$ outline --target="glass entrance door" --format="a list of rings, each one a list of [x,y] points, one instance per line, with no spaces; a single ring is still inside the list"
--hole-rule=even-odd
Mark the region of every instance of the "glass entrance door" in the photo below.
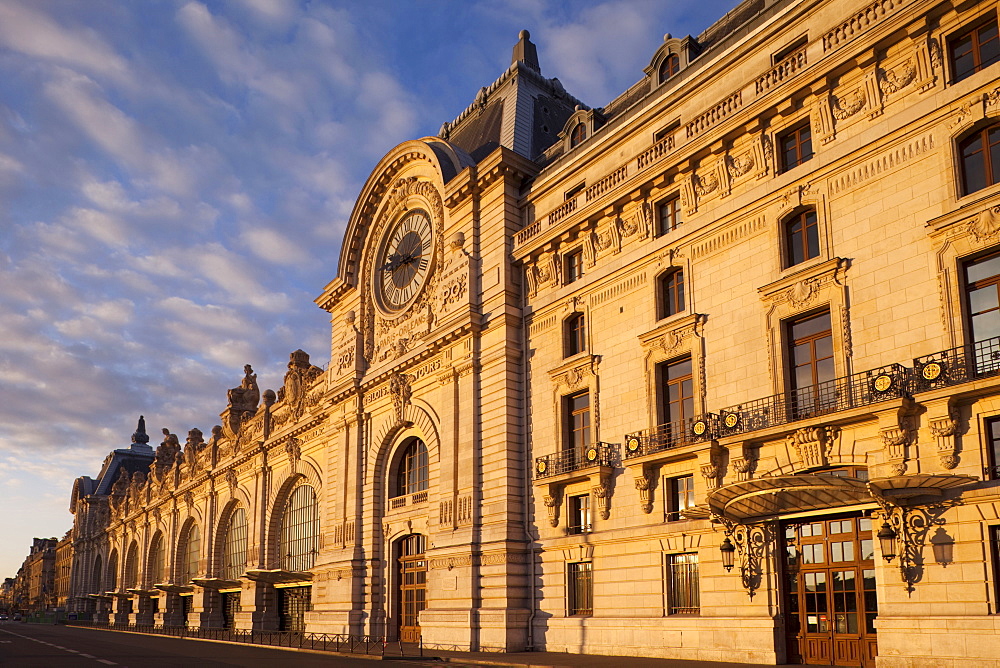
[[[311,609],[311,586],[291,587],[278,589],[279,595],[280,612],[279,617],[279,630],[300,633],[305,632],[305,613]]]
[[[789,661],[821,665],[874,667],[877,648],[874,621],[877,615],[872,519],[855,515],[850,517],[819,518],[801,523],[782,523],[786,545],[785,574],[786,631]]]
[[[230,630],[235,628],[236,615],[241,609],[241,592],[225,592],[221,594],[222,600],[223,627]]]
[[[402,539],[399,560],[399,570],[400,592],[399,601],[400,617],[399,640],[403,642],[420,642],[419,612],[426,608],[426,586],[427,564],[425,557],[425,537],[421,535],[412,535]]]

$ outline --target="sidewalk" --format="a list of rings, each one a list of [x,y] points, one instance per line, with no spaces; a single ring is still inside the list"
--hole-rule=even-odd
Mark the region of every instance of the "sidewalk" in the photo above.
[[[718,661],[701,661],[643,657],[627,657],[548,652],[492,653],[474,652],[440,651],[425,648],[424,653],[426,657],[439,657],[452,666],[472,667],[501,666],[516,668],[604,668],[612,666],[618,668],[760,668],[761,664],[734,663]],[[795,666],[786,664],[786,668],[795,668]]]

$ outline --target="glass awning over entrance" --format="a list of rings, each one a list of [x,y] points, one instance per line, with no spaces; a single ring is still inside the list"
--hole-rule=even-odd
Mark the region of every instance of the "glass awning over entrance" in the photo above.
[[[816,474],[762,477],[728,484],[711,491],[707,498],[711,513],[735,522],[784,514],[877,502],[881,499],[894,502],[919,496],[941,496],[945,491],[973,483],[977,480],[970,476],[946,474],[917,474],[875,479],[868,481],[855,478]]]

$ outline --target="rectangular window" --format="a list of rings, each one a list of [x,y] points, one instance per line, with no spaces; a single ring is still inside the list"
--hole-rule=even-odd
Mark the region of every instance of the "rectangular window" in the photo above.
[[[781,162],[780,167],[782,172],[787,171],[807,161],[813,157],[811,141],[811,131],[809,122],[807,121],[780,135],[777,142]]]
[[[987,469],[986,474],[989,479],[1000,479],[1000,418],[993,418],[986,421],[986,437],[988,442],[987,453]]]
[[[683,423],[694,416],[693,385],[693,378],[692,361],[690,356],[660,364],[658,368],[660,385],[660,401],[661,423],[665,425],[669,423],[677,423],[678,437],[685,428]]]
[[[974,343],[1000,336],[1000,255],[994,255],[965,264],[965,288],[972,342]],[[981,367],[977,354],[977,368]]]
[[[565,398],[566,422],[566,438],[565,449],[574,451],[582,454],[583,450],[590,445],[590,412],[589,391],[582,391]]]
[[[569,510],[568,525],[569,533],[574,534],[588,533],[592,531],[590,500],[590,494],[582,494],[569,497]]]
[[[808,35],[803,35],[784,48],[772,55],[772,65],[776,65],[803,47],[807,45],[808,41]]]
[[[829,311],[791,321],[788,326],[789,357],[792,395],[791,404],[794,420],[835,408],[837,400],[837,395],[834,381],[836,376],[833,351],[832,325]]]
[[[576,313],[566,320],[565,325],[565,337],[566,335],[565,356],[568,357],[577,354],[586,350],[585,319],[583,313]]]
[[[948,42],[949,56],[952,68],[953,82],[958,82],[997,62],[1000,58],[1000,40],[998,40],[998,23],[995,15],[991,15],[987,20],[951,38]]]
[[[579,194],[584,191],[586,185],[585,182],[579,184],[564,193],[564,200],[568,201],[569,200],[575,198]],[[581,123],[578,127],[582,128],[584,127]]]
[[[667,521],[676,521],[682,519],[681,512],[695,505],[694,484],[694,475],[690,475],[671,478],[669,481],[669,491]]]
[[[658,281],[658,287],[660,295],[659,318],[666,318],[681,312],[685,310],[684,279],[683,271],[678,269],[661,275]]]
[[[569,616],[593,615],[593,594],[592,563],[588,562],[568,563],[568,612]]]
[[[816,210],[807,210],[791,216],[784,221],[784,227],[786,251],[786,267],[790,267],[820,255],[819,240],[819,231]]]
[[[681,216],[680,199],[676,194],[661,201],[657,204],[657,234],[661,236],[677,228],[682,222]]]
[[[667,585],[668,593],[668,614],[698,614],[700,610],[699,568],[698,555],[693,553],[668,555],[668,581]]]
[[[582,248],[564,255],[564,271],[566,284],[574,282],[583,276],[583,255]]]

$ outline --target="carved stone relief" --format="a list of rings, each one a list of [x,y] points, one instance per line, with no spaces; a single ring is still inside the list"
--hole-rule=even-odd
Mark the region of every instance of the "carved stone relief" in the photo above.
[[[839,427],[831,426],[818,426],[799,429],[786,437],[786,443],[789,449],[795,452],[800,467],[807,469],[828,466],[835,443],[841,434]]]

